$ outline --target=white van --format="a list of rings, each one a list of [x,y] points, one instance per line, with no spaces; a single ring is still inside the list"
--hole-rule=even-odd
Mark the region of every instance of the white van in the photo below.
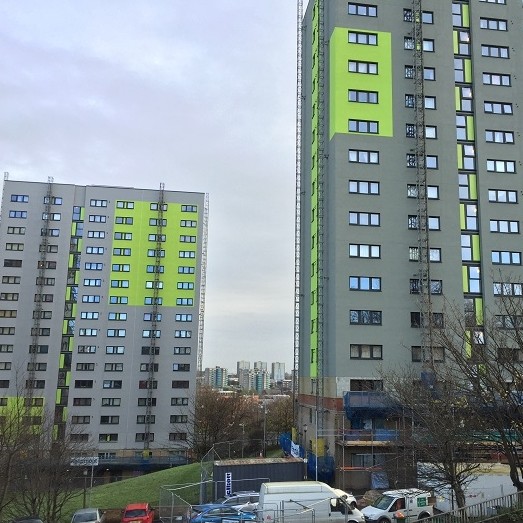
[[[364,523],[365,519],[362,513],[351,505],[356,503],[354,496],[338,489],[334,489],[324,483],[316,481],[292,481],[288,482],[275,482],[263,483],[260,488],[260,494],[257,515],[257,523],[291,523],[295,522],[304,523],[308,522],[323,523]]]

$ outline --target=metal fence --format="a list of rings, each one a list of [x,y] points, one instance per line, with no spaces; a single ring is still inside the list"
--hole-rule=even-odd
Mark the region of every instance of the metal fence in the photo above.
[[[504,514],[513,514],[518,512],[522,514],[523,521],[523,492],[521,491],[512,494],[492,499],[448,512],[432,516],[423,520],[423,523],[477,523],[489,521],[495,521]]]

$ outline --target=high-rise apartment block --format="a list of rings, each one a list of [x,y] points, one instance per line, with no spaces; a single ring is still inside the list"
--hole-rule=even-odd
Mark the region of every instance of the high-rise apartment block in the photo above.
[[[522,278],[521,226],[523,189],[522,136],[522,41],[523,14],[521,2],[513,0],[406,0],[374,1],[310,0],[301,29],[299,92],[300,174],[298,188],[299,264],[297,301],[299,305],[299,342],[295,345],[299,363],[299,423],[304,445],[312,455],[332,457],[345,466],[376,466],[376,455],[370,446],[355,446],[336,438],[336,428],[376,431],[389,428],[386,414],[373,393],[382,390],[383,369],[412,367],[422,377],[427,369],[445,364],[445,347],[431,345],[431,332],[444,326],[448,304],[457,305],[466,316],[473,343],[483,344],[483,314],[494,310],[499,295],[519,293],[520,286],[511,283]]]
[[[211,368],[206,368],[204,371],[203,383],[207,386],[218,389],[222,389],[228,386],[228,372],[226,368],[215,366],[217,367]]]
[[[0,294],[0,405],[8,405],[11,397],[29,397],[35,406],[44,406],[54,417],[58,439],[71,430],[75,439],[86,442],[96,455],[111,462],[141,456],[161,458],[184,450],[191,423],[190,399],[195,393],[197,370],[201,365],[207,222],[207,198],[205,194],[169,191],[131,188],[13,181],[6,179],[3,188],[0,244],[2,272]]]
[[[278,362],[274,362],[272,363],[271,364],[271,379],[275,382],[280,382],[284,380],[285,378],[285,363]]]

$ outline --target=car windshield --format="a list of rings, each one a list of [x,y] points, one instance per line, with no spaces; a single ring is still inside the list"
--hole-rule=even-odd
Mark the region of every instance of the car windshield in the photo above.
[[[73,519],[73,523],[84,523],[94,521],[98,520],[97,519],[97,514],[94,510],[93,512],[87,512],[76,514],[75,514]]]
[[[383,510],[387,510],[391,504],[394,499],[392,496],[384,495],[378,497],[372,504],[373,507]]]
[[[126,511],[124,516],[125,518],[142,517],[146,515],[146,510],[144,509],[132,509]]]

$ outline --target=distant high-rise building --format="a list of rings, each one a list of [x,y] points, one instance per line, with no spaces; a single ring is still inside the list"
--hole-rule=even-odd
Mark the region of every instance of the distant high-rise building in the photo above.
[[[226,368],[215,366],[217,367],[211,368],[206,368],[204,371],[204,384],[213,388],[222,389],[228,386],[228,373]]]
[[[201,363],[206,247],[207,198],[205,194],[159,190],[118,187],[26,182],[5,180],[3,190],[0,230],[2,277],[0,285],[0,398],[22,395],[43,406],[55,417],[57,438],[63,438],[69,426],[75,439],[86,443],[108,466],[140,451],[159,458],[154,462],[160,463],[173,447],[183,448],[191,429],[190,399],[195,393],[197,371]]]
[[[522,221],[523,168],[521,84],[523,12],[521,2],[506,0],[408,0],[374,1],[310,0],[303,22],[302,59],[298,96],[301,119],[298,128],[301,173],[298,182],[299,268],[297,272],[299,308],[299,430],[308,425],[306,446],[319,456],[342,448],[344,463],[351,466],[384,465],[370,447],[349,449],[347,442],[335,441],[336,428],[389,428],[379,397],[386,368],[412,368],[419,377],[446,363],[445,347],[431,343],[433,331],[445,325],[446,303],[459,304],[475,344],[482,345],[485,311],[495,310],[499,295],[518,293],[511,281],[522,279]]]
[[[259,369],[267,371],[267,362],[259,361],[255,361],[254,364],[254,369]]]
[[[271,365],[271,379],[276,382],[284,380],[285,376],[285,363],[273,362]]]
[[[248,361],[243,360],[237,362],[237,375],[239,375],[241,370],[248,369],[250,369],[250,362]]]

